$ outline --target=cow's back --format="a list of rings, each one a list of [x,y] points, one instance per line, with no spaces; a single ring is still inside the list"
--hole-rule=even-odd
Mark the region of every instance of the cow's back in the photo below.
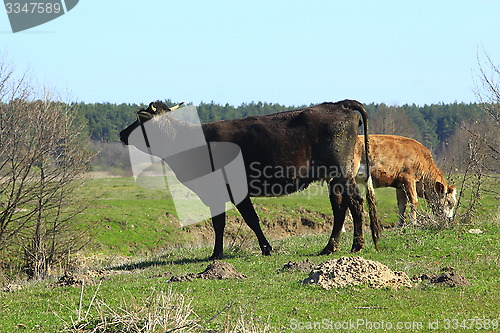
[[[403,179],[411,179],[419,181],[426,177],[430,174],[434,177],[442,177],[432,158],[431,152],[427,148],[417,141],[409,138],[392,135],[370,135],[370,140],[372,169],[371,173],[375,187],[384,187],[388,186],[397,187]],[[360,172],[366,162],[364,156],[364,136],[358,136],[356,143],[354,156],[355,172],[358,172],[357,167],[361,162]]]
[[[265,181],[271,185],[276,184],[275,189],[288,187],[284,194],[291,193],[303,189],[313,181],[329,177],[323,171],[330,171],[333,167],[347,169],[352,173],[352,158],[359,125],[359,116],[356,111],[331,103],[324,103],[312,107],[269,115],[210,123],[204,124],[203,128],[207,141],[218,141],[233,142],[240,147],[245,162],[250,191],[252,191],[252,185],[256,186]],[[277,193],[261,193],[261,195],[272,195]],[[295,188],[288,184],[296,184]],[[260,192],[260,188],[255,191]]]

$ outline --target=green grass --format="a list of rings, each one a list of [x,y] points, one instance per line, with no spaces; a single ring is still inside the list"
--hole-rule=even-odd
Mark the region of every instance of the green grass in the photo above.
[[[391,323],[394,329],[389,331],[409,331],[395,329],[398,323],[414,326],[416,332],[433,332],[442,331],[453,322],[446,320],[500,319],[500,268],[500,223],[498,219],[498,201],[492,196],[483,198],[483,212],[471,225],[457,225],[451,229],[411,228],[386,230],[380,242],[380,251],[376,252],[369,240],[360,255],[367,259],[379,261],[393,270],[406,272],[410,277],[425,273],[436,274],[444,267],[454,267],[458,273],[468,278],[473,284],[468,287],[448,288],[423,284],[411,289],[371,289],[367,287],[345,288],[329,291],[299,283],[308,275],[303,272],[283,272],[279,270],[289,261],[301,261],[307,259],[317,263],[349,254],[352,233],[343,234],[340,252],[328,257],[317,255],[326,243],[327,235],[308,235],[277,240],[270,239],[276,253],[269,257],[260,256],[255,237],[227,251],[225,260],[249,278],[242,280],[199,280],[171,283],[162,274],[168,272],[175,274],[197,273],[203,271],[209,262],[204,261],[211,253],[212,245],[182,247],[183,242],[190,240],[164,213],[175,214],[173,206],[162,191],[141,190],[129,179],[115,178],[88,181],[80,195],[87,200],[100,191],[100,197],[81,218],[82,225],[92,226],[92,242],[87,254],[99,252],[111,258],[105,266],[107,270],[121,272],[107,277],[102,281],[97,298],[116,308],[139,303],[155,291],[167,291],[171,289],[190,298],[201,325],[208,329],[222,329],[226,320],[234,318],[234,310],[241,306],[257,320],[269,323],[273,331],[301,331],[316,332],[321,330],[291,330],[318,322],[335,325],[352,322],[376,325]],[[81,291],[80,287],[54,287],[50,281],[26,283],[21,290],[0,294],[0,332],[56,332],[64,327],[63,319],[68,322],[76,317]],[[259,215],[270,224],[276,216],[300,217],[299,209],[305,209],[331,215],[328,198],[324,196],[307,200],[307,192],[287,197],[268,199],[256,199]],[[393,225],[397,220],[395,195],[393,189],[380,189],[376,191],[383,225]],[[84,309],[89,305],[97,286],[85,286],[83,301]],[[482,234],[468,234],[470,228],[481,228]],[[129,256],[127,261],[112,260],[112,256]],[[437,322],[439,330],[428,328]]]
[[[169,218],[175,215],[175,209],[172,200],[168,200],[169,196],[166,191],[143,189],[135,185],[133,178],[108,178],[87,181],[80,194],[83,200],[95,200],[79,219],[82,227],[88,229],[91,241],[87,250],[93,252],[98,251],[106,254],[133,255],[148,253],[169,245],[182,245],[183,239],[178,237],[178,223]]]

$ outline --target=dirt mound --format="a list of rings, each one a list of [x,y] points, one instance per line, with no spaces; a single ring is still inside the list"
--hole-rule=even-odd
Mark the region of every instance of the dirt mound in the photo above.
[[[190,274],[182,275],[174,275],[166,282],[176,282],[193,281],[196,277],[197,279],[197,274],[193,273],[188,273]]]
[[[51,285],[55,287],[72,286],[80,286],[84,283],[86,285],[97,285],[100,280],[104,280],[109,278],[110,276],[120,274],[129,274],[132,272],[124,271],[119,271],[97,270],[86,270],[79,272],[67,272],[60,276],[56,282]]]
[[[209,264],[205,271],[198,274],[198,278],[207,279],[227,279],[232,278],[241,279],[246,278],[246,276],[238,272],[232,264],[226,262],[216,261],[210,264]]]
[[[238,272],[232,264],[225,262],[220,261],[216,261],[209,264],[203,272],[199,273],[191,273],[184,275],[173,275],[169,280],[169,282],[174,282],[191,281],[195,279],[242,279],[246,278],[246,276]]]
[[[367,260],[361,257],[343,257],[327,261],[316,266],[303,283],[308,284],[316,284],[328,290],[333,288],[349,286],[367,285],[373,288],[378,288],[389,287],[397,289],[403,286],[408,287],[413,287],[412,282],[404,272],[393,272],[386,266],[378,262]]]
[[[299,262],[294,262],[290,261],[283,266],[280,271],[293,271],[310,272],[317,264],[313,263],[307,259],[306,260]]]
[[[424,274],[419,276],[415,276],[411,279],[416,282],[424,281],[428,281],[429,283],[449,287],[463,287],[471,285],[470,281],[466,278],[456,273],[454,268],[446,267],[441,270],[442,272],[441,274],[435,275]]]
[[[53,285],[54,286],[80,286],[84,283],[88,285],[92,285],[95,284],[95,280],[92,279],[87,276],[80,274],[66,273],[60,277]]]

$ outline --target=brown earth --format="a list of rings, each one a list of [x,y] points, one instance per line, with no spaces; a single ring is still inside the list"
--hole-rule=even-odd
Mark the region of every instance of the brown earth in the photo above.
[[[299,262],[294,262],[290,261],[284,265],[282,269],[279,271],[293,271],[308,272],[312,271],[315,266],[317,266],[318,265],[314,263],[306,259],[306,260]]]
[[[342,258],[329,260],[316,266],[302,283],[317,285],[328,290],[334,288],[350,286],[366,285],[373,288],[379,288],[388,287],[397,289],[401,287],[413,287],[412,282],[404,272],[393,272],[386,266],[378,262],[365,259],[361,257],[340,257]]]
[[[448,287],[461,287],[470,286],[471,284],[469,280],[463,276],[462,276],[455,272],[455,269],[451,267],[446,267],[441,270],[442,273],[434,275],[424,274],[419,276],[415,276],[411,279],[416,282],[429,282],[427,283]]]
[[[129,271],[113,270],[84,270],[86,271],[70,272],[66,272],[61,276],[60,276],[56,282],[51,285],[56,286],[81,286],[82,284],[89,285],[95,285],[99,283],[98,281],[106,279],[113,275],[122,274],[129,274],[133,273]]]

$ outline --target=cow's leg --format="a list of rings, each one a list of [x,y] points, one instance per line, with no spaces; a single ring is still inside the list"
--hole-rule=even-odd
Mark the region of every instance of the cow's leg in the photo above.
[[[338,251],[339,247],[340,233],[343,228],[348,204],[346,200],[343,200],[342,195],[335,187],[330,181],[329,188],[329,196],[332,209],[334,217],[334,224],[333,228],[332,233],[325,248],[319,253],[322,255],[326,255]]]
[[[348,206],[353,220],[354,230],[354,235],[353,244],[351,250],[352,253],[359,252],[363,248],[364,244],[364,240],[362,227],[363,223],[363,198],[360,194],[353,178],[347,180],[346,193],[344,193],[344,199],[348,199]]]
[[[407,201],[407,196],[404,190],[400,188],[397,188],[396,191],[397,200],[398,208],[398,227],[402,227],[404,224],[404,217]]]
[[[417,212],[418,199],[416,187],[416,182],[413,181],[408,183],[407,190],[408,199],[410,204],[410,219],[411,223],[415,226],[417,224],[417,220],[416,216]]]
[[[215,234],[215,243],[213,253],[209,260],[215,260],[221,258],[223,253],[223,239],[225,224],[225,212],[223,209],[223,213],[214,216],[214,211],[219,212],[221,210],[216,210],[211,208],[212,216],[212,223],[214,228]]]
[[[258,215],[256,213],[252,203],[248,195],[244,200],[237,205],[236,206],[238,210],[249,227],[253,230],[256,235],[263,255],[270,255],[272,248],[264,235],[262,230],[260,226]]]

